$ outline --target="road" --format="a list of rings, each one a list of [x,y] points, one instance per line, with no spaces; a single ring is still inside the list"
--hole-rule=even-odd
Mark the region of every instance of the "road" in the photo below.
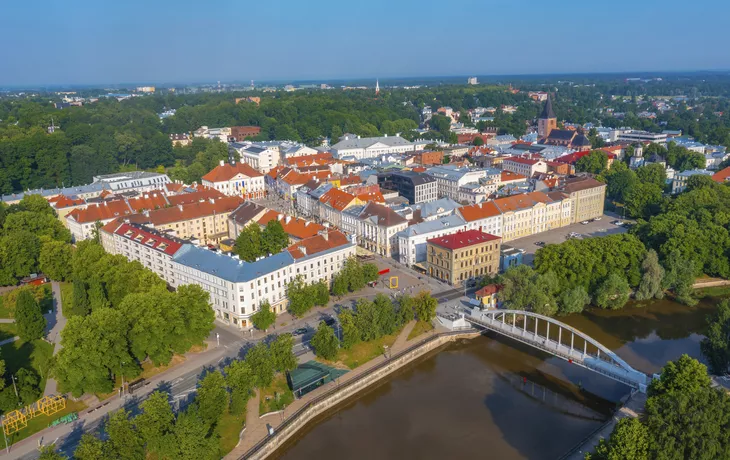
[[[115,397],[98,404],[94,410],[81,416],[79,420],[69,425],[61,425],[32,436],[12,446],[9,454],[2,451],[0,458],[18,458],[30,460],[38,458],[38,444],[41,437],[44,446],[55,442],[57,449],[70,456],[84,433],[98,430],[109,413],[123,407],[135,413],[139,410],[139,404],[156,389],[169,394],[175,409],[183,407],[192,400],[200,378],[209,370],[223,368],[233,360],[242,358],[250,347],[263,340],[268,340],[279,334],[291,332],[302,327],[307,328],[307,333],[296,338],[294,350],[301,363],[311,359],[313,355],[307,345],[318,324],[324,317],[334,315],[339,306],[351,304],[362,298],[373,299],[378,293],[397,294],[385,287],[387,283],[380,283],[375,289],[368,287],[356,293],[337,299],[333,298],[328,306],[316,308],[303,318],[294,320],[287,312],[278,316],[275,328],[266,333],[259,331],[243,333],[227,325],[216,322],[216,327],[207,340],[209,347],[205,352],[187,355],[184,363],[150,379],[144,386],[121,398]],[[417,292],[424,289],[433,292],[437,298],[449,298],[462,296],[464,290],[454,290],[434,280],[419,279],[416,273],[384,258],[376,257],[375,261],[380,268],[390,266],[393,274],[404,280],[405,284],[397,292]]]

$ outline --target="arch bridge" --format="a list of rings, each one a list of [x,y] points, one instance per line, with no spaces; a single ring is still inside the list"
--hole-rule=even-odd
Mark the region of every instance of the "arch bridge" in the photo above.
[[[589,336],[574,328],[553,318],[531,312],[518,310],[491,310],[483,311],[475,309],[464,316],[464,319],[475,327],[492,331],[521,342],[573,363],[644,392],[651,380],[648,375],[633,368],[613,352]]]

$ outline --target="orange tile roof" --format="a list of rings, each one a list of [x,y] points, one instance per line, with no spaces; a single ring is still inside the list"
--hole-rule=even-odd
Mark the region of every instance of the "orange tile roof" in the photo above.
[[[64,195],[59,195],[49,200],[55,209],[60,209],[69,207],[76,206],[84,205],[86,202],[83,198],[71,198]]]
[[[523,175],[509,171],[502,170],[501,175],[501,179],[500,177],[501,182],[523,181],[527,179],[527,177]]]
[[[175,206],[182,204],[186,204],[193,203],[198,201],[220,198],[224,196],[221,192],[212,188],[204,188],[193,192],[167,197],[170,205]]]
[[[728,167],[717,172],[711,176],[712,180],[716,182],[721,183],[729,180],[730,178],[730,167]]]
[[[281,171],[285,169],[289,169],[282,166],[276,166],[270,170],[267,174],[267,175],[273,179],[276,179]]]
[[[426,170],[426,168],[422,166],[419,166],[411,168],[413,172],[425,172]]]
[[[348,176],[344,176],[339,178],[341,186],[358,185],[362,183],[363,182],[361,178],[357,175],[350,175]]]
[[[380,191],[376,191],[378,192],[371,192],[357,195],[358,199],[364,202],[368,202],[372,201],[380,203],[384,203],[385,201],[384,197]]]
[[[229,163],[225,163],[222,165],[217,166],[211,171],[202,177],[202,179],[213,183],[227,181],[239,174],[249,177],[262,177],[263,174],[247,164],[238,162],[233,165]]]
[[[550,203],[553,201],[544,192],[532,192],[531,193],[519,194],[494,200],[494,204],[502,213],[518,211],[534,207],[539,202],[546,203]]]
[[[466,222],[471,222],[500,215],[499,209],[495,206],[494,202],[491,201],[485,202],[468,206],[463,206],[457,209],[459,213]]]
[[[332,188],[320,197],[319,201],[325,204],[329,204],[333,208],[339,211],[346,209],[356,198],[356,197],[350,194],[336,188]]]
[[[157,192],[152,193],[145,193],[135,198],[128,200],[128,203],[134,212],[140,212],[144,210],[152,210],[167,207],[168,202],[164,194]]]
[[[260,225],[265,226],[269,222],[273,220],[279,220],[285,232],[289,235],[297,239],[303,239],[311,237],[315,235],[320,231],[326,229],[322,225],[299,218],[293,218],[287,215],[281,214],[274,210],[269,210],[257,221]]]
[[[67,218],[73,218],[76,222],[83,223],[89,223],[111,219],[127,215],[131,215],[133,212],[124,200],[115,200],[113,201],[104,201],[103,203],[91,205],[84,209],[77,209],[68,214]]]
[[[310,255],[325,251],[349,244],[350,240],[341,232],[336,230],[332,230],[327,233],[326,239],[321,233],[298,242],[288,248],[289,253],[296,259],[300,259]]]
[[[292,166],[299,167],[309,166],[315,164],[321,165],[330,164],[334,162],[333,157],[331,153],[327,152],[328,153],[321,153],[309,155],[294,157],[287,158],[287,163]]]
[[[155,225],[163,225],[175,222],[179,222],[209,216],[215,214],[220,214],[229,213],[236,209],[244,200],[240,197],[230,196],[203,201],[154,210],[150,211],[143,215],[135,215],[133,221],[139,223],[149,222]]]
[[[289,170],[283,177],[280,174],[279,179],[290,185],[305,185],[308,181],[312,179],[312,175],[305,175],[293,170]]]
[[[180,183],[176,183],[170,182],[171,183],[166,183],[165,186],[166,190],[171,193],[178,193],[182,191],[185,187],[185,185]]]

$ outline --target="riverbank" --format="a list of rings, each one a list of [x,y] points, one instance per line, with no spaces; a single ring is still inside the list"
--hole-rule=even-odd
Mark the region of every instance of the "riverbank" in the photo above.
[[[248,425],[238,446],[226,458],[228,459],[243,458],[264,459],[276,451],[312,420],[408,364],[447,344],[459,339],[478,337],[480,332],[470,330],[453,332],[436,330],[425,337],[421,336],[407,340],[415,323],[412,323],[402,330],[387,357],[379,357],[348,373],[336,381],[323,386],[299,399],[278,416],[254,419],[250,416]],[[267,430],[269,426],[274,429],[274,434],[269,436]],[[285,416],[288,411],[293,415]]]

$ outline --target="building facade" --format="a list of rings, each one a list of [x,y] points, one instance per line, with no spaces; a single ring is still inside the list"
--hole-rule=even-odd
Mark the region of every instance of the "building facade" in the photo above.
[[[466,222],[458,215],[451,215],[431,221],[425,222],[410,226],[397,234],[398,242],[399,263],[412,268],[415,264],[423,265],[424,270],[427,257],[427,240],[455,233],[466,230]]]
[[[202,177],[202,184],[207,187],[210,187],[228,196],[241,196],[247,199],[254,199],[263,198],[266,194],[264,175],[249,165],[244,163],[235,162],[231,163],[227,163],[221,160],[220,164],[206,175]]]
[[[453,234],[428,240],[427,245],[427,271],[428,275],[457,287],[461,286],[468,281],[497,274],[499,269],[501,238],[497,236],[475,230],[468,230]]]
[[[378,184],[382,188],[398,191],[399,195],[409,200],[410,204],[422,203],[436,200],[438,197],[438,183],[435,179],[425,174],[424,173],[404,172],[389,172],[378,174]]]

